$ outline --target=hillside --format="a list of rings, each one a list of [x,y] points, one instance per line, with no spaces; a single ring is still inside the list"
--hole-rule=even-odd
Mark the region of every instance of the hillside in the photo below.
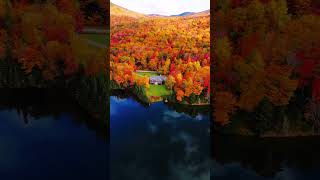
[[[152,17],[179,17],[194,16],[201,16],[210,15],[210,10],[205,10],[207,11],[197,12],[184,12],[180,14],[168,16],[156,14],[150,14],[147,16]]]
[[[151,17],[166,17],[168,16],[157,14],[149,14],[146,16]]]
[[[150,14],[146,15],[130,10],[117,5],[113,3],[110,3],[110,14],[114,16],[124,16],[133,18],[150,17],[169,17],[192,16],[203,16],[210,15],[210,10],[208,10],[200,12],[184,12],[180,14],[168,16],[157,14]]]
[[[210,15],[210,10],[205,10],[207,11],[197,12],[199,13],[189,14],[192,16],[205,16]]]
[[[144,17],[146,16],[140,13],[135,12],[119,6],[115,4],[111,3],[110,4],[110,14],[114,16],[126,16],[136,18]]]
[[[210,81],[210,16],[181,16],[173,17],[154,14],[138,19],[125,16],[111,17],[110,36],[110,73],[111,87],[114,89],[130,89],[143,101],[148,103],[160,101],[166,98],[170,101],[183,104],[204,105],[209,103]],[[159,83],[155,87],[148,76],[143,76],[135,70],[151,71],[166,77],[165,84]]]
[[[172,15],[173,17],[180,16],[187,16],[195,14],[194,12],[183,12],[183,13],[176,15]]]

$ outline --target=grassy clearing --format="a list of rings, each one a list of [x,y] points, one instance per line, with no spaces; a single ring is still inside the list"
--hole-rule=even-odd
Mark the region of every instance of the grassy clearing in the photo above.
[[[162,101],[164,97],[171,95],[173,93],[172,90],[168,90],[165,85],[154,85],[150,84],[150,87],[147,89],[145,88],[144,94],[147,98],[149,103],[150,102],[155,102]],[[155,76],[161,75],[159,73],[155,72],[138,72],[140,71],[136,72],[139,76],[148,76],[146,77]]]
[[[161,97],[170,95],[173,92],[169,90],[164,86],[166,85],[150,85],[150,87],[151,88],[147,89],[146,93],[147,91],[147,96],[149,97],[153,96],[157,97]]]
[[[152,72],[137,72],[138,75],[150,77],[151,76],[158,76],[159,74],[160,73]]]
[[[100,44],[105,45],[109,42],[109,36],[106,34],[81,34],[80,37],[93,41]]]

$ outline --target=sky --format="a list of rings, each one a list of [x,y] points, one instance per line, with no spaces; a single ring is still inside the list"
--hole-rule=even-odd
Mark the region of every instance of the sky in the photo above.
[[[130,10],[145,14],[150,14],[171,15],[175,15],[180,14],[184,12],[199,12],[207,10],[211,9],[210,8],[210,0],[111,0],[111,2],[115,4]]]

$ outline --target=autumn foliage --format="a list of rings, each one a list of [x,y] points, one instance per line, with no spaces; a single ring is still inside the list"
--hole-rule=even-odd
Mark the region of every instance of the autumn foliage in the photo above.
[[[263,100],[271,103],[274,107],[287,106],[297,93],[301,92],[310,87],[312,91],[305,94],[305,98],[311,98],[313,102],[320,103],[320,82],[319,78],[320,46],[320,19],[316,12],[312,1],[303,1],[297,0],[293,1],[279,0],[234,0],[230,1],[218,0],[213,1],[214,17],[214,27],[217,27],[213,30],[215,47],[213,51],[214,61],[214,72],[212,78],[214,86],[213,90],[214,98],[213,104],[215,121],[221,124],[228,124],[232,115],[238,110],[253,112]]]
[[[0,27],[0,60],[4,55],[7,47],[10,53],[11,61],[20,64],[22,69],[27,76],[36,72],[40,72],[42,80],[54,80],[57,78],[66,78],[79,72],[83,72],[90,76],[91,75],[98,74],[102,72],[106,72],[107,66],[106,60],[106,55],[104,50],[99,51],[94,47],[89,46],[85,41],[78,37],[77,33],[78,23],[76,17],[80,10],[75,1],[58,0],[53,3],[42,2],[44,3],[33,3],[30,1],[14,1],[11,3],[8,1],[1,1],[0,5],[0,9],[6,9],[5,14],[1,14],[0,19],[2,23],[4,15],[11,18],[6,20],[11,22],[5,27]]]
[[[167,77],[166,88],[174,90],[177,101],[187,100],[192,96],[201,96],[209,102],[210,80],[210,18],[208,14],[207,16],[191,17],[168,17],[164,18],[152,17],[148,17],[137,19],[132,17],[122,16],[111,16],[111,45],[110,49],[111,65],[111,80],[113,80],[118,84],[125,86],[129,86],[137,83],[141,85],[141,82],[136,82],[134,76],[136,70],[149,70],[156,71]]]

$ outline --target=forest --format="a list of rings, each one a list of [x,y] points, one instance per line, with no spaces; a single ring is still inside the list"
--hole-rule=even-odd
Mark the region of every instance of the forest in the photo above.
[[[262,134],[273,131],[283,132],[287,135],[291,133],[295,135],[306,132],[311,134],[318,133],[320,129],[320,80],[319,75],[320,53],[320,22],[319,11],[320,3],[314,0],[214,0],[212,4],[214,13],[213,18],[214,27],[213,32],[215,46],[213,50],[213,73],[211,77],[213,84],[212,92],[213,102],[213,117],[217,128],[225,129],[237,125],[238,133],[245,134],[257,133]]]
[[[150,85],[148,76],[142,76],[137,72],[143,70],[152,71],[166,77],[165,86],[166,90],[172,92],[169,99],[174,102],[188,104],[208,104],[210,100],[210,21],[209,14],[180,17],[158,17],[146,16],[130,12],[130,17],[123,14],[111,14],[110,64],[110,72],[111,88],[133,88],[142,95],[144,91],[150,91],[154,86]],[[152,95],[153,99],[158,97]]]
[[[69,89],[82,105],[91,110],[99,109],[99,111],[106,113],[106,109],[107,77],[107,54],[106,48],[99,48],[89,45],[86,40],[80,37],[79,32],[88,24],[93,24],[102,26],[104,20],[97,18],[95,14],[90,15],[86,15],[83,10],[86,6],[88,1],[84,1],[70,0],[41,1],[23,0],[1,0],[0,6],[0,87],[5,88],[19,88],[36,87],[40,88],[57,87],[61,87]],[[103,99],[106,101],[98,103],[100,107],[96,108],[97,102]],[[93,100],[96,105],[90,104]]]

